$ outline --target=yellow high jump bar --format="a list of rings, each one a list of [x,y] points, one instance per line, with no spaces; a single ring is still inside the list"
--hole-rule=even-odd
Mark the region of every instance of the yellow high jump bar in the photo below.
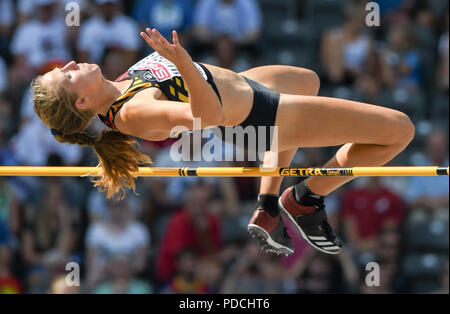
[[[332,177],[347,176],[352,176],[356,177],[363,176],[449,176],[449,167],[439,167],[435,166],[419,167],[410,167],[362,167],[340,168],[268,168],[246,167],[200,167],[166,168],[140,167],[138,172],[133,175],[137,177],[183,177],[187,176],[210,177],[292,177],[328,176]],[[89,176],[98,176],[100,168],[96,167],[41,167],[19,166],[0,166],[0,176]]]

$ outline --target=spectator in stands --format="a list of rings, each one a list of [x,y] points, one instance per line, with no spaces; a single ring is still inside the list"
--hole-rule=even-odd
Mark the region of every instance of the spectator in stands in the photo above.
[[[199,276],[202,270],[199,267],[198,261],[199,257],[194,248],[187,248],[178,253],[176,264],[173,276],[166,286],[162,288],[162,293],[170,294],[174,293],[179,294],[203,294],[209,292],[206,284]]]
[[[4,136],[3,140],[5,140],[6,136],[10,136],[13,132],[14,127],[14,123],[13,108],[11,103],[5,96],[7,89],[7,76],[6,67],[3,67],[2,60],[0,56],[0,146],[1,148],[2,136]]]
[[[86,208],[87,209],[89,222],[90,224],[107,220],[109,216],[108,203],[104,196],[105,195],[97,190],[93,189],[89,191],[87,199]],[[142,201],[141,199],[143,195],[139,193],[139,196],[133,194],[129,194],[126,198],[127,203],[131,210],[130,215],[130,219],[140,219],[143,211],[142,206]]]
[[[55,141],[48,129],[38,118],[34,112],[33,107],[33,95],[30,87],[24,93],[23,99],[21,104],[18,131],[9,142],[11,152],[16,164],[40,166],[45,165],[49,157],[53,154],[57,154],[61,159],[62,165],[80,165],[83,153],[86,149],[81,148],[74,145],[65,144]]]
[[[416,48],[416,44],[414,35],[414,31],[411,25],[397,23],[390,28],[387,38],[387,44],[381,52],[381,74],[384,84],[389,88],[402,88],[410,90],[416,90],[422,85],[421,64],[421,60],[420,55]]]
[[[211,56],[207,56],[202,62],[213,65],[232,70],[236,72],[240,72],[248,70],[251,66],[243,57],[239,55],[239,51],[237,45],[233,40],[230,35],[227,35],[218,35],[214,42],[214,52]]]
[[[129,17],[124,15],[121,8],[118,0],[95,0],[97,7],[97,14],[86,21],[82,23],[80,33],[78,44],[78,62],[100,63],[104,55],[106,49],[114,49],[120,51],[126,65],[131,65],[136,61],[141,43],[139,36],[139,30],[136,22]]]
[[[358,267],[354,261],[349,250],[345,248],[336,256],[332,256],[320,253],[314,250],[308,249],[305,255],[298,259],[290,269],[284,273],[286,286],[291,286],[291,293],[322,294],[325,293],[353,293],[357,292],[359,276]]]
[[[102,72],[105,78],[113,81],[117,79],[121,75],[130,67],[130,64],[127,64],[125,58],[124,60],[123,55],[119,50],[111,49],[107,48],[104,53],[102,60],[102,66],[101,64]]]
[[[156,178],[150,182],[150,192],[155,205],[166,210],[174,210],[179,208],[185,201],[187,194],[186,192],[189,187],[196,184],[200,181],[209,185],[214,186],[219,184],[218,178],[211,177],[207,178],[190,177],[188,178]],[[196,136],[201,136],[200,131],[196,131],[185,135],[180,139],[177,139],[178,143],[185,140],[190,144],[189,149],[181,149],[181,161],[176,161],[172,158],[173,146],[168,146],[160,149],[154,159],[155,164],[159,167],[191,167],[195,165],[197,167],[210,167],[219,166],[216,161],[204,161],[202,157],[202,150],[198,149],[194,149],[195,139]]]
[[[379,177],[371,177],[366,179],[365,184],[361,187],[353,186],[344,194],[341,205],[341,217],[346,238],[353,245],[357,255],[364,252],[373,252],[376,246],[378,236],[383,228],[397,226],[402,223],[404,217],[405,205],[403,200],[397,195],[382,185]]]
[[[21,246],[23,258],[28,266],[41,266],[46,262],[52,259],[51,257],[58,256],[67,259],[75,253],[80,235],[80,215],[79,208],[72,207],[65,193],[63,185],[60,180],[45,180],[44,189],[40,202],[35,206],[28,204],[24,214],[24,227]]]
[[[444,268],[442,272],[441,278],[441,286],[439,290],[432,292],[434,293],[445,294],[449,294],[449,262],[448,259],[444,265]]]
[[[410,208],[423,208],[431,211],[435,211],[441,208],[448,212],[449,200],[449,181],[448,177],[426,177],[411,177],[405,194],[405,198]],[[426,154],[425,158],[420,164],[424,166],[449,166],[448,149],[448,137],[447,133],[439,129],[435,129],[427,136],[426,145]]]
[[[40,166],[45,165],[46,161],[51,154],[54,153],[58,154],[62,160],[62,165],[79,165],[79,162],[82,156],[83,149],[75,148],[71,147],[74,145],[62,144],[55,141],[47,128],[41,123],[32,121],[29,123],[24,124],[18,133],[10,141],[14,156],[17,162],[23,165],[31,165]]]
[[[388,20],[385,22],[387,22],[396,18],[399,14],[403,13],[404,9],[405,6],[407,1],[400,0],[400,1],[396,0],[392,1],[393,0],[378,0],[376,1],[380,8],[380,14],[383,19]]]
[[[184,47],[187,47],[184,39],[192,24],[193,6],[193,2],[189,0],[137,0],[134,5],[132,16],[140,25],[141,30],[147,27],[155,28],[166,38],[171,38],[172,34],[172,30],[176,30],[180,36],[180,39]]]
[[[15,11],[13,5],[13,0],[0,0],[0,64],[1,62],[1,57],[9,57],[9,47],[10,35],[12,31],[15,21]],[[1,85],[0,87],[0,95],[1,93]]]
[[[14,65],[12,71],[12,79],[11,86],[21,80],[29,81],[35,74],[37,70],[48,61],[56,59],[66,62],[71,58],[71,54],[67,47],[66,37],[67,29],[63,18],[56,13],[57,0],[35,0],[37,14],[34,18],[18,27],[14,34],[11,46],[11,51],[14,58]]]
[[[438,75],[437,80],[438,85],[440,89],[448,94],[449,90],[449,14],[448,11],[445,19],[446,27],[446,31],[441,35],[438,48],[439,56],[437,72]]]
[[[0,232],[0,294],[19,294],[23,293],[22,285],[19,280],[12,272],[11,268],[11,264],[13,252],[9,246],[2,242],[1,229]]]
[[[199,279],[206,285],[207,293],[215,294],[219,293],[219,289],[225,275],[225,267],[223,266],[224,262],[219,260],[215,258],[205,259],[196,259],[197,271],[197,275]],[[230,249],[230,247],[224,248],[224,251]],[[234,254],[234,249],[232,249],[232,250]]]
[[[25,274],[25,290],[27,294],[42,294],[47,293],[50,288],[51,280],[50,282],[49,275],[47,269],[43,266],[36,266],[29,269]]]
[[[165,282],[174,275],[176,268],[176,261],[181,251],[187,248],[194,248],[200,256],[207,256],[219,253],[222,247],[222,238],[219,217],[210,212],[211,187],[203,184],[199,184],[189,187],[187,193],[187,198],[185,206],[171,216],[167,224],[166,230],[161,241],[159,252],[157,258],[157,277],[161,282]]]
[[[242,251],[236,254],[236,258],[223,282],[220,293],[244,293],[255,294],[278,293],[284,293],[282,282],[283,271],[282,266],[279,262],[274,262],[272,257],[261,252],[255,243],[248,241]]]
[[[17,9],[19,17],[19,23],[22,24],[32,18],[34,12],[39,4],[40,0],[17,0]],[[88,0],[55,0],[58,6],[57,7],[58,13],[64,12],[66,5],[70,2],[77,3],[82,11],[87,7],[87,3]]]
[[[3,96],[7,89],[8,85],[7,69],[6,64],[4,60],[0,54],[0,101],[2,100]]]
[[[62,275],[58,277],[52,282],[51,287],[50,293],[53,294],[79,294],[80,292],[80,286],[74,285],[71,286],[67,285],[66,280],[66,275]]]
[[[244,46],[253,46],[258,42],[262,26],[262,20],[260,8],[256,0],[200,0],[197,4],[194,15],[194,36],[199,43],[206,46],[211,46],[214,42],[217,36],[225,34],[230,36],[237,45]]]
[[[87,258],[87,281],[89,287],[95,287],[105,276],[104,268],[111,256],[124,255],[130,256],[132,275],[140,274],[146,269],[147,263],[147,253],[150,247],[149,233],[146,227],[136,220],[132,214],[131,210],[131,206],[128,200],[115,200],[111,199],[107,201],[108,215],[107,220],[94,223],[89,226],[86,236]]]
[[[366,276],[369,272],[362,272],[363,275],[361,279],[360,288],[360,294],[394,294],[393,283],[394,278],[397,270],[396,265],[389,263],[379,263],[379,285],[368,285],[366,282]]]
[[[386,227],[382,229],[377,237],[377,241],[376,247],[374,251],[375,259],[379,261],[385,263],[396,264],[400,261],[401,245],[401,237],[400,230],[398,226],[392,227]]]
[[[106,263],[107,281],[94,288],[93,292],[97,294],[149,294],[153,292],[151,285],[147,282],[137,279],[133,266],[134,262],[133,260],[134,256],[121,254],[113,254],[108,259]]]
[[[372,294],[375,293],[405,293],[407,290],[406,280],[402,274],[400,267],[402,249],[401,236],[399,227],[393,226],[395,227],[386,227],[381,231],[377,237],[376,244],[374,251],[366,256],[366,260],[361,265],[363,275],[360,287],[362,293]],[[377,262],[380,266],[380,287],[370,286],[366,285],[365,278],[368,273],[365,268],[366,264],[370,262]]]
[[[371,97],[375,97],[379,89],[379,82],[377,70],[378,57],[374,48],[374,43],[370,35],[366,33],[367,28],[365,22],[366,12],[363,3],[359,1],[350,1],[345,7],[346,20],[344,24],[338,27],[328,30],[323,34],[320,50],[321,64],[324,76],[325,83],[329,83],[335,86],[347,85],[352,87],[354,86],[364,94],[368,94]]]
[[[12,185],[7,181],[3,178],[0,177],[0,223],[3,227],[8,239],[12,236],[17,237],[19,233],[20,222],[20,218],[19,210],[20,212],[19,204],[18,200]]]

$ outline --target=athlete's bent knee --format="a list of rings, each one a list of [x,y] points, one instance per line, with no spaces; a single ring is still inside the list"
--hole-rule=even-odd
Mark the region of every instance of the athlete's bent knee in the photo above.
[[[320,88],[321,82],[320,83],[320,78],[317,73],[312,70],[308,69],[307,71],[309,78],[308,76],[308,81],[309,81],[312,87],[315,91],[317,94]]]
[[[396,139],[398,144],[405,146],[407,145],[414,139],[415,135],[415,127],[410,118],[405,113],[399,112],[398,113],[396,121],[397,123],[395,138]]]

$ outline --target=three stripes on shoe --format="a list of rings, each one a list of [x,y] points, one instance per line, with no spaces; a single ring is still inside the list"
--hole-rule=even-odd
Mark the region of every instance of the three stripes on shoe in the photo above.
[[[340,250],[340,247],[336,246],[333,242],[327,241],[328,239],[322,236],[308,236],[307,234],[307,236],[311,242],[319,247],[324,250],[329,251]]]

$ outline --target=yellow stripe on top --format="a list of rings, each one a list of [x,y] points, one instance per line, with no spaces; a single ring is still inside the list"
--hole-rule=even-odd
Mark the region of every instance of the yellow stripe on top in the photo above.
[[[116,130],[114,123],[114,119],[117,113],[126,102],[138,92],[146,88],[155,86],[158,87],[159,85],[153,82],[145,82],[137,77],[135,77],[130,87],[119,97],[117,99],[111,106],[106,115],[105,119],[101,119],[106,125]]]
[[[178,99],[181,100],[181,101],[186,103],[189,102],[189,97],[187,97],[181,93],[179,92],[176,94],[178,95]]]

